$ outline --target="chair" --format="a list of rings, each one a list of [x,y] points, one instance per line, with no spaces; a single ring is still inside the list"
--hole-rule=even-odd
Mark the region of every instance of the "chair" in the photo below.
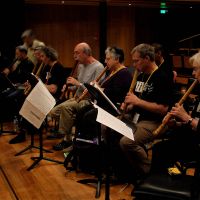
[[[199,186],[200,182],[199,178],[192,176],[187,175],[183,175],[179,176],[179,175],[172,176],[168,174],[152,174],[145,179],[145,180],[135,187],[133,194],[134,195],[136,200],[189,200],[195,200],[199,198],[199,194],[200,188]]]
[[[159,199],[166,200],[196,200],[200,198],[200,180],[199,171],[200,167],[199,163],[199,159],[195,160],[192,162],[188,160],[181,159],[175,160],[174,165],[180,170],[181,174],[170,174],[168,169],[165,164],[161,164],[161,169],[157,166],[155,166],[159,163],[154,163],[155,159],[157,155],[155,150],[159,151],[162,149],[154,147],[164,147],[161,145],[165,145],[166,141],[162,141],[154,146],[153,145],[152,162],[152,170],[148,177],[135,186],[133,193],[136,200],[161,200]],[[189,175],[186,170],[190,167],[193,167],[195,172]],[[162,162],[158,156],[158,162]],[[165,154],[162,153],[162,156],[165,157]]]

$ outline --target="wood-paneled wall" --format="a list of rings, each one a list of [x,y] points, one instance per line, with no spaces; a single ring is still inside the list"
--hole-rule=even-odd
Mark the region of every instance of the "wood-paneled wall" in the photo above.
[[[161,16],[159,12],[159,8],[140,7],[128,6],[120,6],[106,5],[105,2],[106,9],[100,9],[100,4],[91,5],[47,4],[24,4],[24,19],[19,23],[23,24],[24,29],[28,28],[32,28],[36,34],[38,38],[54,48],[58,51],[60,61],[67,67],[72,67],[74,63],[73,56],[73,49],[76,44],[83,41],[89,43],[92,48],[94,57],[102,61],[104,60],[104,51],[102,54],[102,46],[106,47],[101,43],[105,42],[107,46],[115,45],[121,47],[125,53],[125,65],[128,66],[132,65],[130,52],[133,47],[139,43],[146,42],[150,43],[155,42],[159,42],[171,48],[186,47],[185,43],[178,43],[179,40],[198,33],[198,27],[195,23],[200,14],[198,5],[192,9],[188,7],[182,7],[174,9],[169,9],[169,13]],[[190,48],[193,46],[197,46],[198,42],[190,42]],[[108,28],[105,28],[106,38],[102,29],[102,23]],[[105,24],[101,16],[105,16],[106,22]],[[185,22],[189,20],[189,24]]]
[[[93,55],[98,59],[103,59],[99,57],[100,46],[100,42],[99,15],[99,6],[83,6],[75,5],[77,6],[63,5],[33,5],[27,4],[25,7],[25,28],[32,28],[36,34],[38,39],[45,41],[46,45],[50,45],[58,51],[60,57],[60,61],[67,67],[71,67],[74,63],[73,58],[73,48],[78,42],[85,41],[90,44],[93,51]],[[130,52],[134,44],[134,15],[133,10],[128,7],[121,8],[119,7],[109,7],[108,14],[106,12],[108,22],[107,25],[107,44],[110,45],[116,45],[124,49],[126,57],[125,65],[130,65],[131,61]]]

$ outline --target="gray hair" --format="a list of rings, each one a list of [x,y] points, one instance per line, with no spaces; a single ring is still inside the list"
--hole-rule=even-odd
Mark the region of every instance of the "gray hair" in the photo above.
[[[34,33],[33,33],[32,29],[28,29],[24,31],[21,36],[22,39],[26,37],[34,37]]]
[[[134,52],[138,52],[139,53],[141,58],[145,58],[146,56],[150,56],[149,57],[151,61],[155,61],[155,49],[152,45],[144,43],[138,45],[132,49],[131,54],[136,53]]]
[[[193,56],[189,58],[189,63],[194,67],[200,67],[200,50],[199,52],[194,54]]]
[[[119,59],[119,62],[122,63],[124,62],[124,53],[122,49],[114,46],[112,47],[107,47],[106,51],[105,49],[105,54],[109,54],[113,57],[111,58],[118,59]]]
[[[54,61],[58,59],[58,54],[56,50],[51,47],[45,46],[40,48],[42,49],[41,50],[46,56],[47,57],[52,61]]]
[[[85,43],[85,45],[83,47],[83,54],[84,52],[87,56],[91,56],[92,55],[92,51],[89,45]]]

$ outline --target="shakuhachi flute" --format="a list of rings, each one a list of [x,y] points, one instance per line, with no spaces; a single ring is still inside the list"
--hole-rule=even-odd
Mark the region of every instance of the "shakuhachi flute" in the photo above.
[[[134,88],[136,84],[138,75],[138,71],[139,70],[135,69],[133,77],[129,90],[129,92],[133,93]],[[120,117],[122,119],[124,116],[126,112],[127,106],[127,105],[125,102],[123,109],[123,111]]]
[[[61,94],[59,98],[59,100],[64,100],[66,96],[66,99],[70,99],[69,84],[66,84],[66,88],[64,90]],[[79,65],[79,61],[75,61],[75,63],[70,74],[71,77],[74,77],[75,74],[78,66]]]
[[[95,81],[98,83],[105,73],[107,71],[108,67],[107,65],[98,77],[97,77]],[[77,99],[77,102],[79,102],[88,94],[88,90],[86,88],[81,95],[81,97],[80,95]]]
[[[153,135],[156,136],[158,136],[163,129],[166,125],[170,119],[172,117],[170,113],[168,113],[164,118],[161,125],[155,130],[153,131]],[[179,101],[178,104],[180,105],[184,104],[183,103],[187,98],[192,91],[195,86],[198,82],[197,78],[191,85]]]
[[[44,63],[42,62],[39,67],[35,75],[38,77],[40,77],[40,74],[44,66]],[[34,73],[33,72],[33,74],[34,74]]]

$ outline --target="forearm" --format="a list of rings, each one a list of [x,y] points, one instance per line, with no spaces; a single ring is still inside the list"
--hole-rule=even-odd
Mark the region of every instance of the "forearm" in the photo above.
[[[160,104],[159,104],[152,102],[148,102],[144,100],[140,99],[140,101],[138,101],[138,104],[136,106],[148,111],[155,113],[157,113],[161,115],[166,115],[168,110],[168,106]]]

